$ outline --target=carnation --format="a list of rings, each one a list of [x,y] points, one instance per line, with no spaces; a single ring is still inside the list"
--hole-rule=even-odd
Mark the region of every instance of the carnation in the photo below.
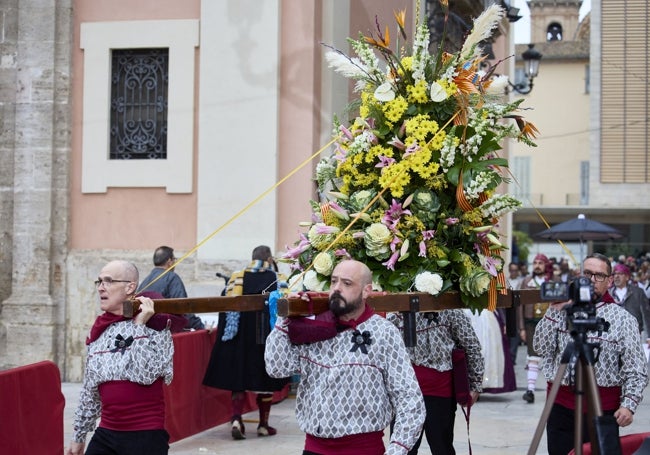
[[[321,292],[325,290],[327,286],[327,282],[323,280],[319,279],[317,272],[313,270],[309,270],[304,274],[303,281],[303,286],[309,291]]]
[[[428,293],[432,295],[437,295],[441,290],[443,286],[443,279],[439,274],[426,271],[419,274],[415,277],[415,287],[418,291]]]

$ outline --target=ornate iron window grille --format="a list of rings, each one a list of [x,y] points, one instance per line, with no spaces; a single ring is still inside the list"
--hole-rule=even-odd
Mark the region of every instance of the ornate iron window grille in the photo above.
[[[169,49],[114,49],[112,53],[111,88],[110,151],[109,159],[166,159],[167,153],[168,82],[169,74]]]

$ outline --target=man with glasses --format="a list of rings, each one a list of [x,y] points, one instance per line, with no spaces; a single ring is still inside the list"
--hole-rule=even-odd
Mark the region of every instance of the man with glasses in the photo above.
[[[630,282],[631,273],[629,268],[623,264],[614,265],[613,284],[609,291],[615,302],[629,312],[636,318],[639,328],[639,334],[645,328],[648,334],[650,331],[650,306],[644,290]]]
[[[168,453],[168,435],[164,427],[165,411],[163,385],[171,382],[173,374],[173,343],[170,329],[184,326],[184,320],[181,316],[154,314],[154,302],[145,296],[135,297],[140,303],[139,311],[133,319],[123,316],[123,301],[134,298],[138,280],[138,271],[134,264],[124,261],[111,261],[102,269],[95,283],[102,312],[91,328],[86,342],[88,353],[83,384],[74,421],[73,439],[65,455],[79,455],[83,453],[87,434],[94,431],[85,455],[116,453],[124,455],[149,454],[160,455]],[[95,430],[96,420],[101,417],[99,425]]]
[[[596,318],[602,318],[610,324],[608,331],[600,333],[589,331],[587,335],[587,343],[600,343],[600,353],[597,361],[594,365],[594,374],[604,415],[612,415],[620,427],[631,425],[635,411],[643,397],[643,391],[648,382],[647,363],[639,340],[638,323],[632,315],[617,304],[608,291],[613,281],[611,263],[606,256],[594,252],[583,261],[583,275],[593,283],[592,299],[596,306]],[[562,356],[569,342],[573,341],[567,323],[567,312],[562,310],[573,302],[552,302],[542,321],[537,326],[534,337],[534,348],[543,358],[542,368],[548,383],[549,390],[560,366]],[[547,446],[550,455],[567,455],[574,447],[574,424],[575,402],[574,386],[569,381],[570,372],[568,368],[547,421]],[[589,440],[586,433],[583,429],[583,442]]]
[[[150,273],[140,284],[138,292],[149,291],[160,293],[165,298],[187,298],[187,293],[184,284],[180,276],[173,270],[166,271],[175,264],[174,250],[170,247],[166,246],[160,246],[155,251],[153,257],[154,267]],[[185,329],[192,330],[190,329],[199,330],[206,328],[203,322],[199,317],[192,313],[188,313],[184,315],[187,320]]]

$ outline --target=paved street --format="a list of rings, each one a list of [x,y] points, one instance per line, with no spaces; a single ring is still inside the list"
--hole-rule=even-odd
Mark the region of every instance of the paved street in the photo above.
[[[535,404],[528,404],[521,399],[525,386],[525,349],[520,347],[516,370],[518,390],[510,393],[494,395],[484,394],[471,411],[470,437],[473,453],[479,455],[519,455],[527,453],[532,438],[544,406],[544,392],[538,389]],[[305,435],[298,429],[294,415],[295,399],[289,398],[272,408],[270,424],[278,429],[278,434],[272,437],[262,438],[256,436],[255,430],[257,426],[257,411],[244,416],[247,429],[250,434],[246,440],[236,442],[230,437],[229,424],[219,426],[172,444],[170,454],[181,455],[199,454],[204,455],[222,454],[239,455],[258,453],[268,455],[301,454]],[[630,426],[621,430],[621,434],[626,434],[650,431],[650,392],[646,389],[644,401],[637,412],[634,423]],[[66,444],[70,439],[71,421],[79,391],[79,384],[63,383],[63,392],[66,397],[65,417]],[[455,447],[459,455],[469,453],[466,428],[463,413],[459,410],[457,414],[455,437]],[[546,453],[546,437],[544,433],[537,453]],[[419,453],[426,454],[430,453],[424,440]],[[538,378],[538,388],[543,387],[541,378]]]

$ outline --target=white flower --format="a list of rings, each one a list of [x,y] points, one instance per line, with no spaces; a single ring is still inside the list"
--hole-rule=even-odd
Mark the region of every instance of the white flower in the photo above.
[[[391,101],[395,99],[395,94],[390,83],[391,82],[386,82],[377,87],[374,93],[374,96],[378,101],[385,102]]]
[[[430,96],[432,101],[437,102],[441,102],[445,100],[448,96],[447,92],[443,86],[437,82],[432,82],[430,90]]]
[[[465,60],[471,60],[481,54],[478,46],[479,42],[488,38],[492,35],[492,31],[497,27],[499,23],[505,15],[505,10],[495,3],[489,7],[474,21],[474,25],[472,31],[467,37],[460,52],[460,56]]]
[[[321,252],[314,258],[313,263],[314,270],[320,274],[325,276],[329,276],[332,272],[334,264],[333,259],[331,254],[326,252]]]
[[[498,75],[493,77],[491,83],[486,91],[488,94],[497,95],[504,95],[508,84],[508,77],[505,75]]]
[[[300,275],[295,275],[289,278],[288,283],[288,288],[291,289],[301,289],[303,286],[303,275],[299,274]]]
[[[313,291],[320,292],[324,290],[326,285],[326,282],[319,279],[316,272],[314,270],[310,270],[305,273],[303,280],[303,284],[305,288],[309,291]]]
[[[437,295],[442,288],[443,284],[443,280],[439,274],[426,271],[419,274],[415,277],[415,288],[419,291],[428,293],[433,295]]]
[[[357,58],[350,58],[341,52],[335,51],[329,51],[324,55],[329,67],[333,69],[340,74],[346,77],[356,79],[361,79],[367,76],[367,70],[364,64]]]

